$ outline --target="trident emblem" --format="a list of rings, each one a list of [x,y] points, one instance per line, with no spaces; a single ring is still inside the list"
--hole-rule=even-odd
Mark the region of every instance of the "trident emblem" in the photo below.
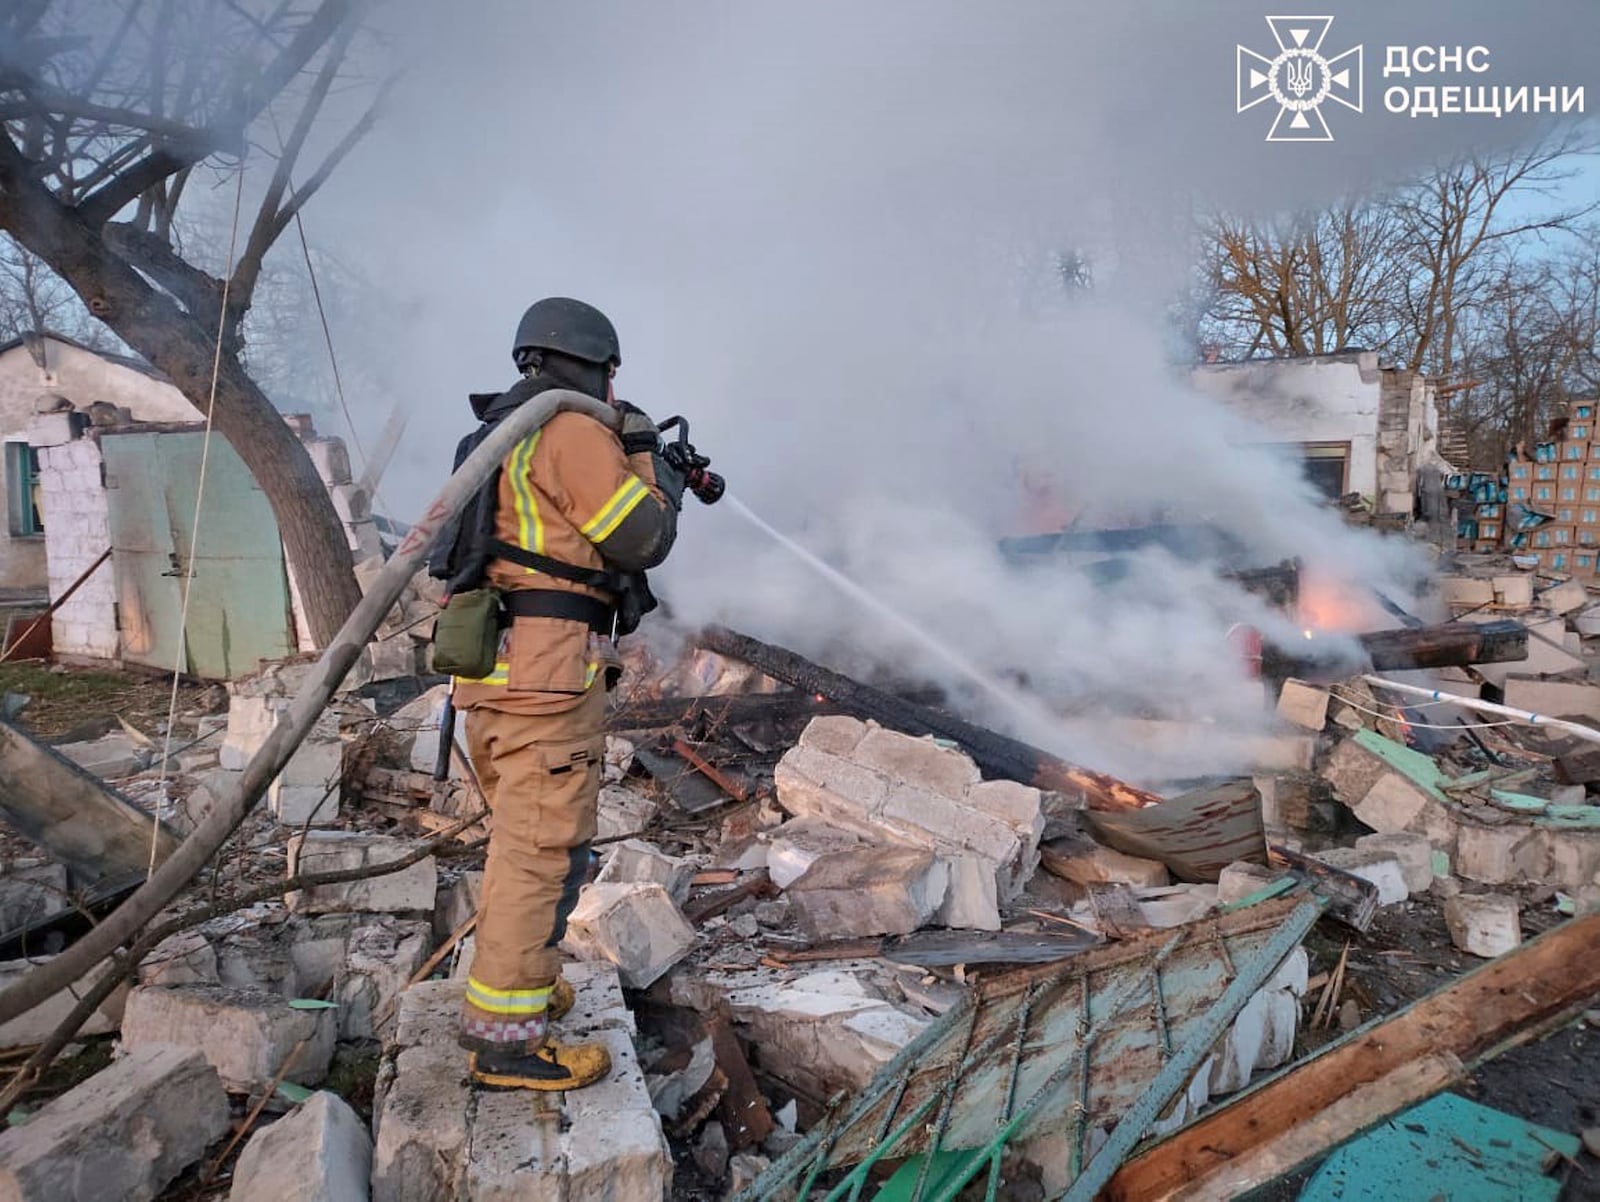
[[[1362,111],[1363,77],[1363,51],[1359,45],[1330,59],[1319,53],[1334,17],[1266,17],[1279,50],[1275,57],[1268,58],[1239,45],[1237,49],[1237,112],[1242,112],[1270,99],[1278,103],[1279,113],[1267,135],[1266,141],[1330,141],[1334,139],[1319,109],[1324,100],[1332,100],[1358,113]]]

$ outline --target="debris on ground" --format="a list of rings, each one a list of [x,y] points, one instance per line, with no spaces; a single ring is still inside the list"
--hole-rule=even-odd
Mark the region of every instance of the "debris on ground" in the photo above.
[[[1263,726],[1229,776],[1121,781],[944,711],[938,690],[915,682],[852,679],[770,644],[714,629],[672,659],[632,648],[607,739],[595,860],[562,944],[578,1000],[562,1035],[605,1042],[616,1066],[604,1083],[564,1096],[499,1095],[470,1089],[454,1030],[491,824],[464,754],[439,754],[446,681],[418,673],[431,602],[414,586],[226,850],[166,917],[178,921],[73,1035],[116,1056],[82,1080],[35,1086],[0,1137],[0,1174],[17,1196],[38,1199],[65,1157],[101,1144],[122,1196],[452,1198],[602,1196],[623,1200],[780,1196],[814,1168],[817,1183],[962,1182],[980,1173],[1051,1196],[1107,1182],[1107,1198],[1159,1179],[1200,1130],[1231,1155],[1230,1180],[1340,1182],[1355,1159],[1328,1155],[1379,1112],[1459,1136],[1466,1111],[1426,1109],[1491,1053],[1583,1011],[1550,970],[1517,1007],[1433,1041],[1406,1034],[1500,972],[1550,959],[1549,942],[1600,912],[1600,690],[1589,678],[1600,620],[1583,584],[1513,571],[1485,557],[1439,583],[1450,622],[1362,636],[1372,659],[1445,695],[1556,715],[1584,729],[1518,719],[1483,725],[1467,710],[1397,692],[1380,672],[1330,677],[1314,655],[1267,679]],[[165,728],[165,710],[36,736],[33,705],[13,708],[0,753],[47,772],[49,788],[9,790],[3,806],[0,987],[71,943],[226,796],[287,712],[314,660],[298,655],[201,694]],[[46,1046],[88,980],[0,1027],[0,1050]],[[1573,1091],[1571,1128],[1551,1184],[1574,1162],[1600,1101],[1592,1075]],[[1268,1073],[1296,1092],[1249,1141],[1235,1134],[1273,1095]],[[1127,714],[1121,728],[1152,740],[1196,737],[1183,725]],[[1329,1068],[1380,1044],[1384,1055],[1354,1076]],[[131,1139],[134,1098],[151,1111],[147,1132]]]

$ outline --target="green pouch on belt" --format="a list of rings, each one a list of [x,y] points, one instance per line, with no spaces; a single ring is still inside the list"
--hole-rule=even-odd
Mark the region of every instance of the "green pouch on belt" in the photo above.
[[[437,617],[433,641],[433,670],[473,681],[490,675],[495,667],[500,636],[502,607],[500,595],[495,589],[476,589],[453,595]]]

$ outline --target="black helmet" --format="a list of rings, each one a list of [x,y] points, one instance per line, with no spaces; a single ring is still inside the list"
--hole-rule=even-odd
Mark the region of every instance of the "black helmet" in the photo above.
[[[540,300],[527,309],[518,325],[513,350],[513,358],[521,368],[527,352],[545,350],[558,352],[583,361],[614,367],[620,365],[620,346],[616,331],[609,319],[596,308],[575,299],[553,297]]]

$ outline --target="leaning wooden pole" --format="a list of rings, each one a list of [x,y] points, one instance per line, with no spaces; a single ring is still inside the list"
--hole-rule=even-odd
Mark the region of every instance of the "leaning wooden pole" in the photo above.
[[[1394,1016],[1357,1031],[1303,1063],[1277,1075],[1189,1125],[1122,1166],[1100,1196],[1103,1202],[1144,1202],[1233,1198],[1291,1171],[1390,1116],[1459,1081],[1472,1066],[1566,1023],[1600,994],[1600,918],[1599,914],[1568,921],[1416,1002]]]
[[[364,647],[421,565],[442,526],[464,507],[516,444],[561,410],[582,412],[614,428],[616,412],[600,401],[566,390],[553,390],[524,403],[501,422],[457,470],[384,567],[370,589],[334,637],[294,699],[285,717],[244,769],[238,781],[192,833],[132,896],[77,942],[0,993],[0,1024],[20,1015],[69,986],[136,934],[173,900],[217,852],[250,811],[308,733]]]

